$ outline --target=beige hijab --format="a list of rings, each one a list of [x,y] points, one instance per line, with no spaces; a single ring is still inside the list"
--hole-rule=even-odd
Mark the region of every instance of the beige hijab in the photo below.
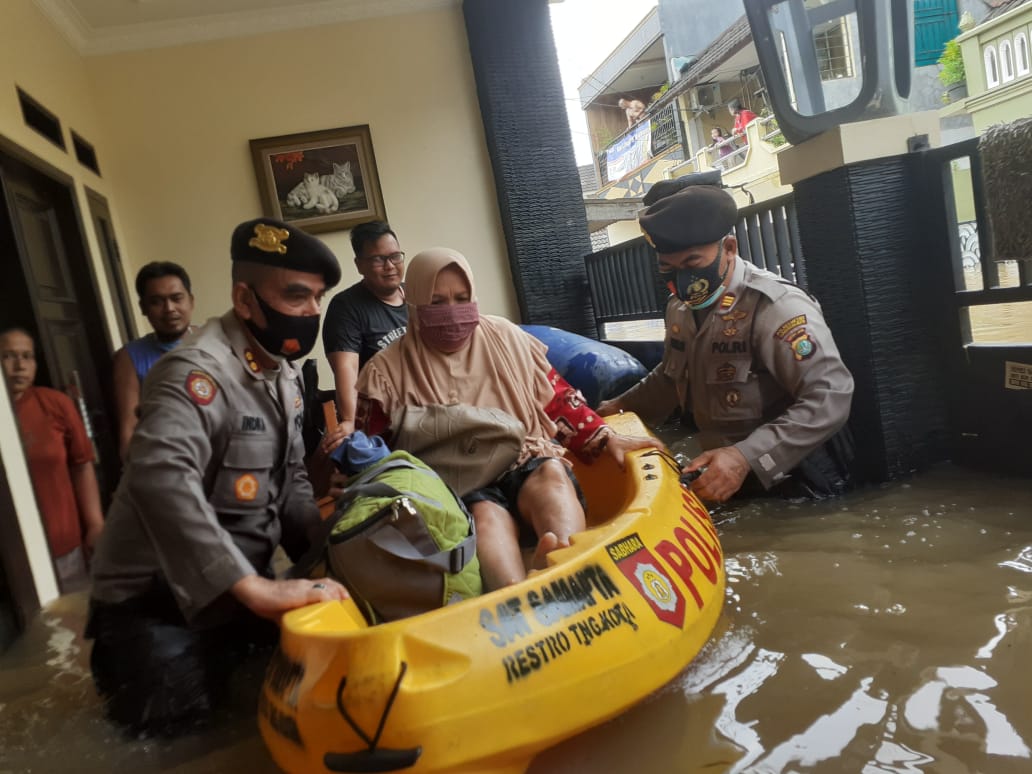
[[[462,254],[448,248],[432,248],[416,255],[407,267],[405,283],[409,314],[407,334],[370,360],[360,373],[357,385],[359,393],[379,402],[387,416],[394,420],[405,406],[464,403],[478,407],[500,409],[520,420],[528,431],[521,460],[534,456],[562,456],[563,449],[550,441],[557,429],[543,410],[555,393],[548,379],[549,366],[545,346],[504,318],[483,315],[468,342],[455,353],[442,353],[426,345],[419,335],[418,306],[430,303],[438,273],[447,266],[454,266],[464,275],[470,286],[471,298],[476,299],[473,275],[468,262]]]

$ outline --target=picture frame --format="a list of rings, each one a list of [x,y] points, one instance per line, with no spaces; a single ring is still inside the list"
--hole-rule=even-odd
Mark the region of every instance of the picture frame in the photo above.
[[[349,229],[363,222],[387,218],[368,124],[249,140],[264,215],[295,225],[310,233]]]

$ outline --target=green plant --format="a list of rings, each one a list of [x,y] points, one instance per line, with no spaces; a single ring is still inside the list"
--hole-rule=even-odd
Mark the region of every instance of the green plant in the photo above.
[[[654,103],[660,99],[670,88],[670,82],[664,82],[661,86],[658,91],[652,94],[650,100],[650,105]]]
[[[938,62],[942,68],[939,74],[939,78],[943,85],[947,87],[955,84],[966,83],[966,74],[960,46],[956,39],[947,42]]]

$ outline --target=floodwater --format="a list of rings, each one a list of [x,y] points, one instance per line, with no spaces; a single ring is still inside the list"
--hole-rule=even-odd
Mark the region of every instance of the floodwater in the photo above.
[[[729,582],[724,612],[706,649],[675,681],[622,716],[540,755],[531,766],[532,774],[583,772],[650,774],[654,772],[912,772],[1005,774],[1032,771],[1032,499],[1029,480],[999,478],[943,465],[905,480],[860,490],[838,500],[798,505],[761,500],[715,513],[725,553]],[[103,720],[87,669],[88,646],[81,641],[84,596],[63,597],[38,617],[29,632],[0,657],[0,772],[275,772],[255,727],[255,699],[262,672],[254,665],[235,678],[229,707],[216,730],[171,742],[128,740]]]

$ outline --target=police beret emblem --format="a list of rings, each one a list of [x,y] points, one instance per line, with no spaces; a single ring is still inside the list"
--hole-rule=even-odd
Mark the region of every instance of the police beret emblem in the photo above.
[[[207,373],[197,370],[193,370],[187,376],[185,383],[186,391],[193,402],[199,405],[205,406],[210,404],[214,399],[217,393],[217,388],[214,381]]]
[[[260,223],[254,226],[255,236],[249,240],[248,245],[256,248],[264,252],[276,253],[283,254],[287,253],[287,246],[281,243],[290,237],[290,233],[288,230]]]

